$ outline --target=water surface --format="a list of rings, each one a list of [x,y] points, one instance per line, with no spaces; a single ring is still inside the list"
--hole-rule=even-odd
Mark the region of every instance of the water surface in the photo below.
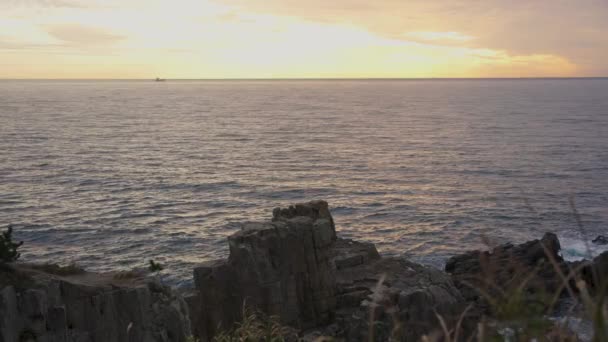
[[[576,254],[584,247],[568,197],[572,196],[588,236],[606,233],[608,224],[608,79],[579,80],[270,81],[0,81],[0,225],[15,224],[18,238],[24,240],[23,258],[30,261],[77,262],[95,270],[143,266],[150,257],[167,265],[170,282],[188,281],[193,264],[226,255],[225,237],[238,229],[238,222],[269,218],[273,207],[314,199],[328,200],[342,236],[374,242],[384,254],[406,254],[422,262],[438,265],[449,255],[481,246],[481,238],[518,242],[540,237],[544,231],[556,231],[567,244],[567,253]]]

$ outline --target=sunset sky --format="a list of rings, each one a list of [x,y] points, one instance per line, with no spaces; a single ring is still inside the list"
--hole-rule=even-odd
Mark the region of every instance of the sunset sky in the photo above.
[[[0,78],[248,78],[419,77],[521,77],[608,76],[608,0],[334,0],[0,0]]]

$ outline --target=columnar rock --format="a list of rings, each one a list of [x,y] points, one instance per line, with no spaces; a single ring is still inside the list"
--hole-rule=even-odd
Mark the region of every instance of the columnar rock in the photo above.
[[[25,341],[66,342],[147,341],[154,342],[185,341],[190,334],[190,325],[186,303],[169,289],[142,278],[134,279],[119,279],[110,274],[100,274],[84,273],[66,276],[58,276],[18,266],[15,270],[5,269],[0,276],[12,277],[16,280],[2,284],[0,291],[0,342]]]
[[[371,331],[375,341],[411,341],[418,340],[422,335],[440,329],[436,314],[440,314],[448,321],[464,310],[463,299],[449,276],[439,271],[410,262],[402,258],[382,258],[373,244],[337,238],[334,223],[326,202],[317,201],[274,210],[272,222],[244,224],[242,230],[229,237],[230,255],[228,259],[210,262],[195,269],[194,274],[197,293],[189,298],[193,333],[204,341],[210,340],[217,332],[228,328],[241,319],[243,307],[250,306],[279,317],[283,323],[305,330],[308,336],[329,335],[348,341],[367,340]]]
[[[323,219],[328,221],[331,228],[332,236],[332,240],[336,240],[336,234],[334,221],[329,210],[328,204],[326,201],[318,200],[305,203],[301,203],[290,206],[286,208],[282,208],[278,207],[273,210],[273,216],[272,221],[288,221],[293,218],[302,216],[311,218],[313,220]]]
[[[330,259],[331,247],[336,239],[335,228],[326,202],[316,201],[284,209],[276,208],[273,213],[273,221],[269,222],[244,224],[241,230],[228,238],[230,252],[229,259],[210,262],[193,270],[197,294],[189,300],[192,313],[194,334],[203,340],[209,340],[218,330],[230,328],[233,323],[240,320],[244,307],[248,306],[279,317],[283,323],[300,328],[310,327],[329,322],[336,305],[334,269]]]

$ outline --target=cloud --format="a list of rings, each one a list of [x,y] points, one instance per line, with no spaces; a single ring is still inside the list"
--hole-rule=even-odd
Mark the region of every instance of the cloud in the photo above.
[[[125,36],[120,35],[108,32],[98,28],[85,26],[76,24],[65,24],[63,25],[58,25],[47,28],[47,31],[50,35],[62,41],[73,44],[89,46],[90,45],[94,45],[109,44],[117,42],[126,38]]]
[[[486,48],[506,51],[515,55],[558,55],[570,60],[586,69],[588,73],[608,73],[608,65],[604,62],[608,57],[608,40],[604,37],[608,29],[608,1],[602,0],[539,0],[535,1],[521,0],[407,0],[336,0],[332,1],[320,0],[218,0],[241,9],[302,18],[306,20],[353,25],[364,28],[378,35],[395,39],[421,41],[435,44],[458,45],[473,48]],[[434,38],[427,33],[442,33],[444,39]],[[452,32],[452,37],[444,34]]]
[[[408,32],[403,35],[404,39],[421,42],[435,43],[448,45],[454,43],[461,43],[470,41],[476,38],[475,37],[457,32],[452,31],[448,32],[441,32],[419,31],[411,31],[413,32]]]
[[[115,56],[116,64],[121,60],[154,62],[161,69],[173,67],[174,75],[183,77],[196,71],[200,77],[305,77],[450,77],[526,75],[533,76],[608,75],[608,41],[604,37],[608,29],[606,0],[582,0],[578,2],[563,0],[333,0],[175,0],[170,2],[163,0],[0,0],[0,50],[9,52],[15,64],[25,57],[45,63],[51,53],[62,67],[66,62],[98,64],[89,62],[100,56]],[[7,3],[15,6],[3,10]]]
[[[0,9],[10,9],[14,10],[17,9],[21,10],[26,9],[47,8],[72,8],[76,9],[89,8],[93,8],[100,5],[95,1],[71,0],[5,0],[0,3]]]
[[[4,37],[0,36],[0,50],[5,51],[30,51],[41,50],[56,47],[62,47],[62,45],[50,44],[46,44],[23,42],[17,42],[7,39]]]
[[[478,59],[474,72],[478,75],[484,77],[556,77],[569,77],[576,76],[579,71],[578,67],[568,60],[560,56],[544,54],[520,55],[510,55],[504,51],[501,51],[489,54],[481,54],[474,57]]]
[[[47,7],[70,8],[91,8],[91,3],[87,4],[82,1],[68,0],[37,0],[36,2],[41,4],[43,6]]]

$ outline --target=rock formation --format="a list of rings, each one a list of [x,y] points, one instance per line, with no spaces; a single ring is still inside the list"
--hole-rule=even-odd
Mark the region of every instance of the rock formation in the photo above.
[[[367,341],[371,335],[374,341],[418,341],[422,335],[431,333],[439,329],[438,314],[451,323],[464,309],[464,300],[453,284],[449,276],[438,270],[410,262],[403,258],[380,258],[372,244],[367,244],[369,249],[373,248],[373,252],[362,253],[359,264],[347,263],[337,269],[338,298],[338,309],[336,313],[336,321],[342,331],[338,336],[350,341]],[[338,245],[348,243],[351,249],[362,250],[360,244],[348,241],[338,241]],[[338,257],[334,264],[340,265]]]
[[[542,292],[553,295],[560,287],[562,280],[556,270],[556,266],[567,275],[568,267],[559,253],[561,244],[554,233],[547,233],[539,240],[530,241],[519,245],[507,244],[496,247],[490,251],[473,251],[452,257],[446,262],[445,271],[452,275],[458,288],[468,301],[477,300],[485,294],[493,295],[497,291],[506,291],[523,285],[528,292]]]
[[[608,238],[606,236],[600,235],[591,241],[594,243],[600,245],[604,245],[608,244]]]
[[[414,340],[438,327],[437,313],[448,316],[461,308],[462,298],[449,277],[441,272],[412,263],[400,258],[381,258],[373,244],[336,238],[335,226],[326,202],[316,201],[273,211],[273,221],[244,224],[241,230],[228,238],[230,253],[228,259],[209,262],[195,269],[194,274],[197,293],[189,299],[194,335],[204,341],[209,340],[220,330],[230,328],[233,323],[240,320],[243,305],[251,306],[271,315],[277,315],[283,323],[302,329],[321,327],[322,331],[352,342],[367,338],[370,330],[370,314],[376,341],[383,341],[391,335],[402,341]]]
[[[308,340],[316,336],[331,336],[343,341],[417,341],[424,335],[441,335],[440,318],[450,327],[470,308],[462,324],[462,336],[471,336],[481,315],[492,314],[483,299],[484,294],[505,293],[511,287],[521,288],[528,295],[563,291],[561,274],[577,269],[593,290],[606,285],[605,276],[608,272],[608,251],[594,259],[576,264],[564,262],[559,253],[560,245],[556,235],[549,233],[542,238],[519,245],[505,244],[488,251],[474,251],[449,258],[445,268],[447,273],[397,257],[382,257],[373,244],[339,238],[327,202],[316,201],[273,210],[272,221],[243,224],[242,229],[228,238],[229,258],[205,263],[194,269],[195,290],[185,300],[170,289],[134,273],[126,275],[79,272],[67,274],[60,268],[52,267],[45,270],[22,264],[11,267],[0,263],[0,342],[32,341],[55,342],[154,342],[185,341],[190,332],[202,342],[210,341],[218,332],[228,330],[241,320],[245,307],[277,316],[282,324],[291,326]]]
[[[496,247],[489,251],[473,251],[452,257],[446,262],[445,270],[452,275],[456,285],[467,301],[475,304],[468,317],[473,321],[479,321],[482,315],[488,320],[493,320],[495,327],[501,325],[500,320],[504,320],[510,324],[529,324],[526,329],[538,329],[547,323],[547,312],[559,316],[566,315],[570,318],[585,319],[584,307],[576,307],[572,304],[584,302],[580,296],[580,285],[584,284],[587,291],[593,296],[600,293],[600,287],[608,287],[608,251],[590,260],[567,262],[560,256],[560,242],[554,233],[547,233],[539,240],[534,240],[519,245],[507,244]],[[550,324],[545,332],[547,340],[579,340],[577,336],[565,326]],[[520,325],[519,330],[525,331]]]
[[[594,292],[601,290],[601,288],[608,289],[608,251],[606,251],[597,256],[591,261],[585,261],[574,263],[572,267],[580,269],[580,276],[586,283],[591,291]]]
[[[203,340],[208,340],[220,329],[230,328],[233,323],[240,320],[244,305],[248,305],[271,315],[278,315],[283,323],[299,328],[307,328],[326,323],[331,320],[336,305],[335,290],[335,277],[330,258],[331,247],[336,239],[335,228],[326,202],[319,201],[284,209],[275,209],[272,222],[254,223],[244,224],[241,230],[228,238],[230,254],[228,259],[206,263],[194,270],[194,279],[198,293],[188,300],[191,308],[194,334]]]
[[[0,287],[0,342],[26,342],[33,341],[56,342],[97,342],[114,341],[118,342],[137,341],[154,342],[185,341],[190,334],[190,324],[186,305],[182,298],[175,295],[171,290],[156,283],[142,278],[120,279],[113,274],[80,273],[71,275],[59,276],[43,272],[20,265],[10,268],[5,265],[0,273],[3,281]]]

